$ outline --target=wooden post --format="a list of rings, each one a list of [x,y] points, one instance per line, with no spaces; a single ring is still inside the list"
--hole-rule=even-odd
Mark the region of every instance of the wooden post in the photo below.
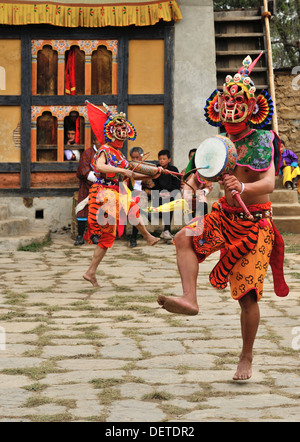
[[[274,73],[273,68],[272,51],[270,31],[270,25],[269,21],[272,14],[268,11],[268,0],[263,0],[264,6],[263,19],[264,17],[266,32],[267,49],[268,59],[268,69],[269,73],[270,91],[271,96],[273,101],[274,109],[272,125],[274,130],[278,135],[278,122],[276,104],[276,96],[275,92]]]
[[[85,94],[87,95],[91,95],[91,62],[92,60],[91,55],[86,55],[85,64]]]
[[[65,63],[64,54],[58,54],[58,77],[57,82],[58,80],[57,91],[57,95],[64,95],[65,93]]]
[[[36,152],[37,144],[37,121],[35,120],[31,122],[31,162],[36,162],[37,160],[37,150]]]
[[[58,129],[57,148],[57,161],[59,162],[63,162],[64,160],[64,121],[62,120],[58,120]]]
[[[88,149],[91,145],[91,127],[88,121],[86,119],[85,122],[85,150]]]
[[[31,87],[32,91],[32,95],[36,95],[37,93],[37,55],[35,54],[33,55],[32,56],[32,83]]]

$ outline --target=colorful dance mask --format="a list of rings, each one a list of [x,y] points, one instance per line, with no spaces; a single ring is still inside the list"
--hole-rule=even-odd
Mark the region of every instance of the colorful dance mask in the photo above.
[[[272,100],[268,93],[264,91],[255,99],[256,88],[250,76],[253,68],[261,56],[262,52],[253,63],[250,56],[246,57],[243,62],[243,66],[239,70],[233,77],[228,75],[223,86],[223,93],[215,90],[206,102],[205,111],[205,116],[208,123],[214,126],[219,126],[224,125],[227,133],[236,133],[240,132],[247,127],[250,123],[257,128],[261,128],[267,125],[272,118],[273,112],[273,105]]]
[[[122,112],[120,113],[113,113],[104,102],[103,105],[106,110],[106,114],[108,118],[104,126],[104,130],[105,138],[107,142],[118,140],[123,142],[127,139],[134,140],[136,137],[136,132],[134,126],[130,122],[126,120],[126,114]]]
[[[104,103],[103,104],[106,112],[87,101],[87,107],[89,120],[93,131],[100,143],[104,144],[107,142],[115,143],[116,147],[122,147],[123,143],[126,139],[135,140],[136,136],[136,131],[134,127],[126,118],[126,114],[122,112],[118,113],[114,112]]]

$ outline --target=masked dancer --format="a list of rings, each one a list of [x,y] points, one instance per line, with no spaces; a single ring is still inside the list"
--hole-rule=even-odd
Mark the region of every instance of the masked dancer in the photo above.
[[[136,137],[136,132],[133,125],[127,120],[125,113],[113,113],[105,104],[106,112],[88,102],[87,103],[88,115],[91,126],[101,145],[96,154],[93,161],[95,170],[100,176],[90,189],[89,196],[88,224],[91,236],[90,243],[94,243],[97,237],[97,245],[90,266],[82,277],[96,287],[100,287],[95,274],[108,249],[112,247],[117,235],[122,236],[128,216],[142,235],[148,245],[154,246],[159,240],[148,232],[139,214],[138,201],[132,200],[130,186],[133,190],[134,179],[140,180],[149,179],[149,176],[136,173],[129,169],[129,163],[121,151],[125,139],[134,140]]]
[[[178,267],[183,287],[183,297],[178,297],[159,295],[158,304],[171,313],[195,315],[199,312],[196,292],[199,263],[203,262],[207,256],[216,251],[220,251],[220,260],[209,275],[210,282],[216,289],[224,289],[229,281],[232,299],[238,300],[241,308],[241,324],[243,345],[237,370],[233,380],[245,380],[250,378],[252,374],[253,347],[260,320],[260,315],[258,303],[263,293],[263,284],[268,265],[272,268],[275,294],[279,296],[286,296],[289,291],[284,279],[283,271],[284,243],[272,220],[272,214],[269,196],[275,186],[275,174],[279,173],[280,159],[280,141],[278,135],[271,130],[261,130],[272,120],[273,106],[271,98],[265,90],[255,98],[256,87],[250,76],[259,56],[253,63],[249,55],[234,77],[227,75],[222,93],[216,90],[208,99],[205,108],[206,121],[213,126],[224,126],[226,133],[222,134],[234,142],[237,153],[236,165],[232,174],[225,176],[220,184],[224,184],[225,196],[213,205],[211,212],[192,224],[182,229],[175,237]],[[239,192],[244,203],[252,216],[252,220],[247,217],[232,195],[232,191]]]

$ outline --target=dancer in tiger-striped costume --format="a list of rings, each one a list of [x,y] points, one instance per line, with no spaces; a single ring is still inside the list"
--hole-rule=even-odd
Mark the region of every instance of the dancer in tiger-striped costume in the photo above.
[[[117,232],[122,235],[130,208],[133,217],[137,218],[135,225],[149,245],[154,246],[159,240],[148,232],[139,215],[139,209],[137,203],[131,199],[131,193],[127,185],[126,180],[136,179],[140,180],[149,179],[149,176],[141,175],[129,170],[129,163],[120,151],[126,138],[135,139],[136,134],[133,125],[126,120],[125,114],[114,114],[106,107],[107,113],[87,102],[88,115],[94,133],[101,144],[94,159],[93,164],[100,177],[92,186],[89,193],[89,209],[88,222],[91,238],[89,242],[97,244],[90,266],[82,277],[96,287],[100,287],[96,277],[96,271],[107,251],[113,244],[116,238]]]
[[[240,302],[243,346],[237,370],[233,380],[245,380],[250,378],[252,374],[253,347],[260,319],[258,303],[263,294],[263,283],[267,268],[270,262],[273,272],[275,293],[279,296],[286,296],[289,290],[284,280],[283,267],[284,243],[272,220],[269,194],[273,191],[280,158],[278,137],[274,132],[251,129],[249,123],[256,124],[260,128],[272,118],[272,104],[267,92],[255,99],[255,86],[249,76],[256,62],[247,57],[244,61],[244,65],[234,77],[227,76],[222,95],[216,91],[208,100],[205,109],[208,122],[214,125],[224,125],[227,137],[233,141],[237,150],[237,162],[232,175],[226,175],[220,184],[224,184],[225,196],[213,205],[211,213],[195,220],[179,232],[175,237],[178,267],[182,282],[183,294],[180,298],[162,295],[158,296],[158,303],[169,312],[190,315],[197,315],[199,310],[196,291],[199,263],[216,250],[221,252],[220,260],[210,274],[210,282],[216,289],[224,289],[229,281],[231,292],[231,296]],[[233,189],[240,193],[243,201],[253,216],[253,220],[247,219],[232,194]],[[190,176],[188,183],[197,190],[197,172]]]

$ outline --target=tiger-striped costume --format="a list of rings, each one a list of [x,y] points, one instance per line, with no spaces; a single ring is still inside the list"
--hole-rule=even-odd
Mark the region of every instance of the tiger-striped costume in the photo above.
[[[114,243],[117,233],[121,236],[127,221],[127,216],[130,211],[131,217],[139,217],[139,209],[137,204],[131,197],[131,192],[124,182],[119,182],[118,176],[114,173],[106,174],[102,174],[96,183],[93,184],[89,193],[89,212],[88,223],[91,236],[95,235],[99,237],[98,246],[102,248],[110,248]],[[108,143],[99,149],[93,161],[94,168],[98,157],[104,152],[107,160],[107,164],[117,167],[128,168],[129,164],[123,154]],[[93,244],[91,238],[88,243]],[[137,206],[134,210],[129,211],[134,207]]]
[[[271,264],[274,278],[275,293],[279,296],[287,296],[288,288],[285,283],[283,273],[283,242],[271,219],[271,203],[248,206],[249,211],[253,213],[262,213],[263,218],[253,221],[239,218],[240,208],[229,206],[223,196],[218,203],[213,203],[212,212],[196,220],[186,227],[193,232],[193,247],[199,262],[203,262],[209,255],[219,250],[221,251],[221,258],[210,274],[210,282],[216,289],[225,289],[229,280],[231,291],[231,296],[238,300],[252,290],[255,290],[258,301],[262,296],[264,279],[269,263]],[[274,250],[276,255],[271,256]]]

